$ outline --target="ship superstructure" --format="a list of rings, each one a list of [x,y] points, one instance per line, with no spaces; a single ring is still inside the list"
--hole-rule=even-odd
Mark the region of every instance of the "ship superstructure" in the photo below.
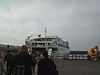
[[[39,36],[35,38],[30,37],[32,38],[28,37],[25,41],[25,43],[28,47],[30,52],[33,50],[34,50],[38,52],[42,52],[43,50],[47,50],[49,55],[52,56],[64,56],[69,53],[70,53],[70,49],[68,43],[69,42],[64,41],[60,38],[57,36],[47,36],[41,37],[41,35],[37,35]]]

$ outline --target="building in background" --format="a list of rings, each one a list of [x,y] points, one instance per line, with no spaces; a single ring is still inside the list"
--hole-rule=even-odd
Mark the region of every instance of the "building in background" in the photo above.
[[[20,46],[9,45],[1,44],[0,45],[0,51],[5,51],[9,50],[12,51],[18,51],[20,47]]]

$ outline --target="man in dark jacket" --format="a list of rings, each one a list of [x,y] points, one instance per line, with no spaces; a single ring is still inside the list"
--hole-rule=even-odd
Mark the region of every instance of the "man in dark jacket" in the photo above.
[[[56,70],[56,66],[53,61],[53,59],[52,61],[49,57],[48,59],[48,55],[47,51],[43,51],[42,56],[43,54],[43,59],[40,60],[38,64],[38,70],[37,75],[58,75],[58,71]]]
[[[16,75],[32,75],[32,67],[34,64],[32,60],[32,57],[28,54],[28,50],[26,46],[24,44],[21,48],[21,52],[20,50],[19,54],[16,55],[14,59],[13,69],[12,72]]]

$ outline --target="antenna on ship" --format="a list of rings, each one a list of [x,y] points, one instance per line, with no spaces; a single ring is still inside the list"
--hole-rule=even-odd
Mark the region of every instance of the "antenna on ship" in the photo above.
[[[46,26],[45,29],[45,36],[46,38],[47,31]]]

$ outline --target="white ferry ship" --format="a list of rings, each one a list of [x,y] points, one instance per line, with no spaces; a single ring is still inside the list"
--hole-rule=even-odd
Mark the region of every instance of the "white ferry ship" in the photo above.
[[[42,52],[43,50],[47,50],[50,57],[51,56],[64,56],[70,53],[70,49],[68,43],[69,42],[64,41],[60,38],[57,36],[44,36],[44,37],[40,35],[37,36],[39,37],[33,38],[32,37],[32,36],[27,37],[27,39],[25,39],[25,43],[28,47],[31,53],[32,50],[34,50],[38,52]]]

